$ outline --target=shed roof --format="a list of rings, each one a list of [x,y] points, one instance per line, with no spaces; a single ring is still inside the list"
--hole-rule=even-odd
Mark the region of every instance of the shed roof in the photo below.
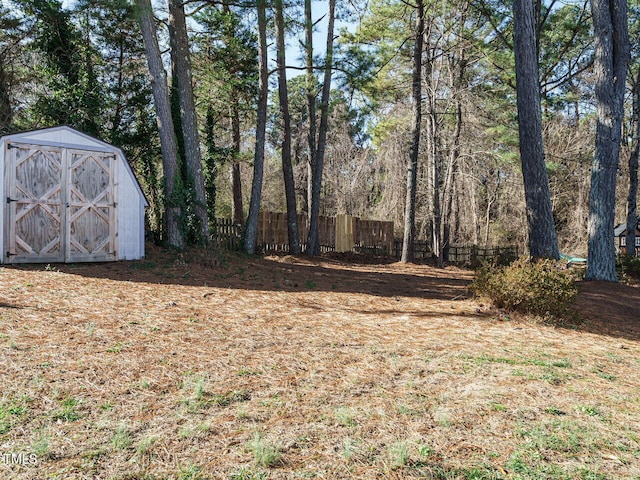
[[[626,229],[627,225],[626,223],[622,223],[614,227],[614,236],[618,237],[626,233]],[[640,221],[640,215],[636,220],[636,229],[639,229]]]
[[[70,148],[106,152],[114,152],[123,159],[122,164],[131,177],[138,192],[144,201],[145,206],[149,205],[145,196],[136,177],[133,173],[123,151],[119,148],[66,125],[47,128],[20,132],[1,136],[0,142],[17,142],[48,146]]]

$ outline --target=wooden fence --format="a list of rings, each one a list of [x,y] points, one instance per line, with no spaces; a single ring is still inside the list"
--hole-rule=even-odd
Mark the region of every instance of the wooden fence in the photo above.
[[[491,247],[483,248],[476,246],[450,246],[448,250],[448,255],[447,262],[469,266],[474,268],[479,266],[484,263],[495,263],[501,265],[505,265],[510,263],[518,258],[520,252],[516,246],[496,247]]]
[[[211,227],[211,238],[214,245],[220,248],[234,251],[241,250],[243,245],[243,226],[236,224],[230,219],[215,219],[215,221]]]
[[[341,242],[349,247],[343,247],[340,251],[359,251],[387,255],[391,254],[393,247],[393,222],[387,222],[371,220],[363,220],[356,217],[344,215],[339,216]],[[285,213],[267,212],[260,212],[258,219],[257,248],[264,252],[278,251],[285,252],[289,251],[288,238],[287,217]],[[228,219],[217,219],[212,229],[212,238],[214,243],[222,248],[237,250],[242,248],[243,227]],[[320,246],[322,252],[336,251],[336,217],[320,216],[318,229]],[[307,215],[297,215],[298,234],[302,250],[306,247],[309,221]]]
[[[432,257],[432,252],[430,247],[430,243],[425,240],[414,240],[414,259],[419,260],[424,260],[428,259]],[[394,244],[393,254],[394,258],[400,260],[402,253],[403,243],[403,239],[395,239]]]
[[[485,262],[501,264],[507,264],[518,258],[520,252],[516,246],[496,247],[460,246],[451,245],[447,250],[446,262],[464,266],[477,267]],[[414,244],[414,257],[417,261],[432,258],[433,255],[430,247],[430,243],[424,240],[416,240]],[[403,239],[396,239],[394,243],[393,255],[397,259],[401,259]]]
[[[320,216],[319,221],[319,239],[322,252],[341,251],[352,251],[373,255],[390,256],[400,260],[402,251],[402,239],[393,239],[394,227],[393,222],[366,220],[346,215],[339,215],[335,217]],[[446,262],[475,268],[485,262],[507,264],[516,259],[520,252],[516,246],[496,247],[460,246],[451,245],[448,249]],[[257,250],[265,253],[272,252],[289,252],[287,218],[286,213],[260,212],[258,220]],[[212,229],[213,242],[222,249],[239,250],[243,247],[243,226],[235,224],[229,219],[217,219]],[[414,259],[419,260],[426,260],[432,257],[429,241],[417,239],[414,244]],[[304,251],[308,230],[308,216],[298,215],[298,233],[302,251]]]

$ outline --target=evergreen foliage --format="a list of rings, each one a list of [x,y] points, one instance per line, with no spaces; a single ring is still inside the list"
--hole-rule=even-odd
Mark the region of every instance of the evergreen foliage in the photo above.
[[[470,288],[475,295],[481,297],[488,297],[497,308],[545,317],[554,317],[561,318],[569,314],[571,310],[571,303],[578,293],[574,276],[568,271],[562,268],[558,263],[547,259],[535,261],[522,257],[510,265],[506,266],[495,266],[485,265],[476,272],[475,278]]]
[[[47,92],[39,94],[33,108],[34,120],[46,126],[65,124],[95,136],[100,136],[101,115],[104,109],[103,94],[97,75],[96,69],[99,58],[87,32],[82,32],[79,25],[74,23],[70,12],[62,9],[62,3],[57,0],[19,0],[18,2],[23,8],[33,33],[31,47],[42,55]]]

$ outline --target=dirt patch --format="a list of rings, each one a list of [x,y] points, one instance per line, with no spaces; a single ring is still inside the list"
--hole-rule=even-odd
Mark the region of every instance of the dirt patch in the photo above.
[[[629,478],[640,475],[640,386],[637,374],[640,363],[640,341],[632,325],[611,319],[628,317],[598,296],[612,285],[582,287],[578,307],[589,316],[588,330],[567,330],[507,320],[469,299],[467,289],[472,273],[461,269],[362,261],[333,256],[311,259],[283,256],[252,258],[196,252],[172,254],[151,247],[146,260],[133,262],[0,268],[0,361],[4,367],[0,415],[0,452],[7,461],[0,462],[2,478],[254,479],[265,478]],[[625,300],[637,299],[637,290],[624,290]]]

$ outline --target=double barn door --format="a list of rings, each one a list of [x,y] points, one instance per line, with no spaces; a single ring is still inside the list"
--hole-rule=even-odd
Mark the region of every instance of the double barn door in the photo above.
[[[5,225],[7,251],[5,259],[6,263],[100,261],[116,260],[114,183],[116,162],[115,154],[111,153],[36,145],[12,143],[9,147],[7,171]]]

